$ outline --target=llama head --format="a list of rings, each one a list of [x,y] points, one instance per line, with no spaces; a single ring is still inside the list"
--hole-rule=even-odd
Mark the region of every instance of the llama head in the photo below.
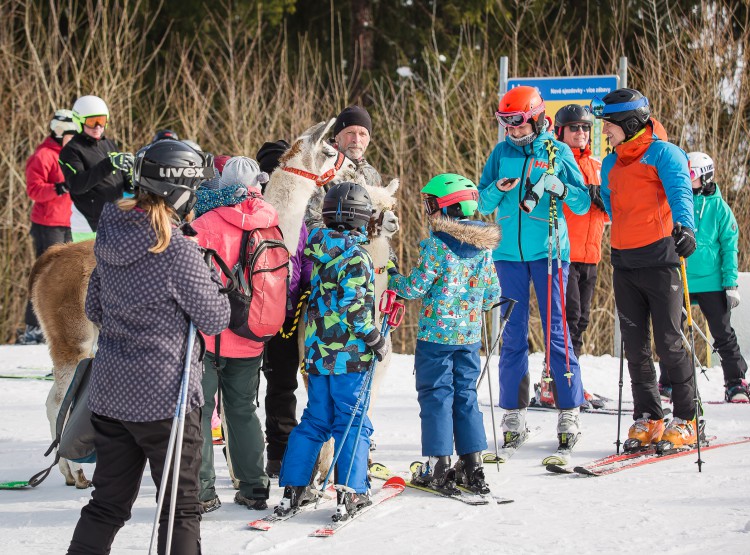
[[[394,179],[385,187],[375,187],[364,185],[371,199],[373,208],[373,215],[368,226],[368,235],[372,238],[383,236],[389,239],[399,230],[399,222],[398,218],[395,214],[395,206],[397,201],[395,194],[399,186],[399,179]]]
[[[356,168],[355,163],[342,154],[326,140],[330,130],[336,119],[331,119],[327,122],[321,122],[307,129],[301,136],[296,139],[290,148],[280,159],[280,168],[287,170],[301,170],[312,175],[316,178],[326,177],[329,181],[335,176],[340,179],[350,179],[354,177]]]

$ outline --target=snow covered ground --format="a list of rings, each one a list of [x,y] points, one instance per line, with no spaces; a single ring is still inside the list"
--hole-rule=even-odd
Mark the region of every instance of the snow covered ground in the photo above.
[[[495,553],[616,554],[750,554],[750,444],[704,452],[705,470],[699,475],[693,455],[599,478],[547,474],[539,462],[556,448],[555,413],[531,412],[529,424],[545,429],[497,472],[494,466],[486,469],[494,493],[516,499],[511,505],[472,507],[411,489],[366,515],[331,539],[308,538],[307,534],[328,521],[333,508],[330,503],[265,532],[247,531],[246,523],[267,513],[251,511],[233,504],[234,491],[217,447],[217,487],[224,506],[205,516],[202,525],[203,551],[207,555],[243,553],[329,553],[333,550],[352,553],[463,553],[484,550]],[[3,553],[45,554],[65,552],[81,509],[91,493],[66,487],[57,468],[39,488],[0,492],[0,524]],[[50,463],[42,456],[50,441],[44,405],[51,382],[31,379],[0,379],[0,481],[25,479]],[[373,458],[401,471],[420,456],[418,407],[412,373],[413,357],[397,354],[383,385],[374,419],[377,448]],[[145,477],[132,517],[116,538],[112,554],[146,553],[155,503],[155,489],[149,477]],[[613,453],[617,416],[583,414],[584,436],[577,448],[577,461],[582,462]],[[750,405],[706,405],[707,431],[725,440],[750,435]],[[45,347],[0,346],[0,375],[41,375],[50,371],[51,364]],[[583,356],[582,363],[585,388],[616,399],[619,359]],[[713,368],[699,383],[704,400],[717,401],[723,398],[721,368]],[[533,377],[537,378],[543,363],[541,354],[532,356]],[[492,431],[489,407],[484,406],[485,426],[491,443]],[[282,491],[274,484],[271,503],[278,501]],[[304,392],[300,392],[300,410],[305,406]],[[631,399],[626,376],[625,399]],[[489,402],[485,385],[480,398]],[[630,420],[623,419],[623,436]],[[498,378],[493,370],[494,393]],[[89,478],[94,467],[86,465]]]

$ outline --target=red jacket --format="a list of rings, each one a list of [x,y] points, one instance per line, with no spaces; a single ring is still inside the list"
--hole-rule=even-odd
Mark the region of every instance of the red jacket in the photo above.
[[[592,204],[588,212],[583,215],[576,215],[563,203],[564,216],[567,223],[570,243],[570,261],[591,264],[597,264],[601,258],[601,244],[604,226],[608,219],[607,214]],[[591,151],[588,145],[583,151],[577,148],[572,150],[577,163],[582,173],[586,184],[599,186],[601,182],[600,172],[602,163],[591,157]]]
[[[69,194],[57,195],[55,188],[55,183],[65,182],[64,177],[58,162],[59,156],[62,146],[51,137],[47,137],[36,149],[26,163],[26,188],[28,196],[33,202],[31,214],[31,221],[39,225],[70,227],[71,211],[72,202]]]
[[[237,205],[217,208],[202,215],[191,224],[197,235],[198,242],[202,247],[214,249],[231,269],[239,262],[240,247],[243,230],[268,227],[278,225],[278,215],[271,205],[264,202],[258,202],[255,198],[251,197]],[[231,358],[246,358],[259,356],[263,352],[264,344],[240,336],[226,328],[221,334],[220,356]],[[215,354],[215,337],[203,334],[206,341],[206,347],[208,351]],[[226,277],[222,275],[222,280],[226,285]]]

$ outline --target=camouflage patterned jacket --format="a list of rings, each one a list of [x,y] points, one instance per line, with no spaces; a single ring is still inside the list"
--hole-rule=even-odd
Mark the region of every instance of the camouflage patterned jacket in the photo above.
[[[307,372],[316,375],[339,374],[366,371],[375,357],[366,344],[366,340],[371,340],[379,334],[374,322],[374,268],[370,255],[360,245],[368,240],[365,235],[356,231],[339,231],[322,227],[312,229],[305,250],[305,255],[314,261],[311,279],[311,293],[305,318],[306,327],[305,340],[306,356],[305,360]]]
[[[430,220],[432,229],[429,237],[420,243],[420,258],[408,277],[397,274],[391,276],[388,286],[405,299],[422,298],[417,340],[452,345],[473,344],[481,340],[481,313],[490,309],[499,299],[501,291],[492,257],[492,251],[500,242],[500,228],[494,224],[486,224],[478,221],[438,218]]]

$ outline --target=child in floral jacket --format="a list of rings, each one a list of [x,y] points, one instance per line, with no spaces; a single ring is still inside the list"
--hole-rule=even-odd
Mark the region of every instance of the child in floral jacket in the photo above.
[[[478,407],[476,385],[480,370],[482,312],[489,310],[500,298],[500,287],[492,259],[492,251],[500,242],[500,228],[496,225],[466,219],[474,214],[477,208],[478,191],[474,183],[462,176],[454,174],[441,174],[430,180],[422,190],[426,211],[430,218],[431,235],[420,244],[420,259],[408,277],[394,273],[388,286],[407,299],[423,298],[415,355],[416,385],[421,412],[422,455],[429,458],[411,480],[419,484],[440,489],[454,489],[456,482],[477,492],[488,493],[482,469],[481,451],[487,447],[482,415]],[[450,467],[454,441],[459,460],[455,468]]]

